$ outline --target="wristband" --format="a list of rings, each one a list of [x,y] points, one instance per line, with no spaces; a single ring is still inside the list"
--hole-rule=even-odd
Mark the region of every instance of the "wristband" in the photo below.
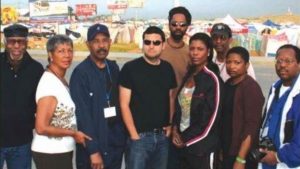
[[[242,164],[245,164],[246,162],[246,160],[238,156],[236,157],[236,161]]]

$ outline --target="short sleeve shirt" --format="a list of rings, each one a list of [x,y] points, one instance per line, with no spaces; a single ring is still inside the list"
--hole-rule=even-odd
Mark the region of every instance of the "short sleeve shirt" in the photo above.
[[[42,97],[52,96],[56,98],[58,103],[51,119],[50,124],[55,127],[67,129],[76,130],[77,129],[75,113],[75,105],[73,101],[70,96],[68,87],[63,84],[55,75],[49,72],[45,71],[39,82],[36,93],[36,102],[38,103],[39,99],[44,98]],[[47,153],[61,153],[73,151],[75,146],[75,141],[72,137],[68,136],[60,137],[53,137],[42,135],[35,133],[32,145],[32,150],[36,152]]]
[[[172,67],[168,62],[161,60],[160,65],[152,65],[146,62],[144,58],[142,57],[125,64],[120,73],[120,85],[131,90],[131,94],[130,107],[132,114],[134,122],[138,132],[150,131],[156,128],[160,128],[167,125],[169,121],[170,101],[169,95],[170,89],[174,89],[176,86],[176,79],[175,74]]]

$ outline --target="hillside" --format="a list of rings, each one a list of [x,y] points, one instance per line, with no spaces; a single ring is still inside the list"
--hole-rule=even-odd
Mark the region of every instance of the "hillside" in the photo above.
[[[288,14],[283,14],[281,15],[265,16],[261,16],[257,18],[249,18],[249,21],[252,21],[261,23],[267,20],[268,19],[269,19],[278,24],[285,23],[289,23],[300,24],[300,15]]]

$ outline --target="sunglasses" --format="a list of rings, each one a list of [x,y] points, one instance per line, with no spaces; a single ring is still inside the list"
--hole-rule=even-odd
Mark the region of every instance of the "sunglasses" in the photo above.
[[[177,22],[173,21],[175,22],[171,22],[171,24],[173,27],[177,27],[177,26],[181,27],[185,27],[189,25],[188,24],[184,22]]]
[[[15,45],[17,43],[20,45],[25,45],[27,41],[26,39],[6,39],[6,43],[9,45]]]
[[[151,43],[155,46],[159,46],[162,42],[163,41],[155,40],[157,41],[144,40],[144,44],[146,45],[150,45]]]

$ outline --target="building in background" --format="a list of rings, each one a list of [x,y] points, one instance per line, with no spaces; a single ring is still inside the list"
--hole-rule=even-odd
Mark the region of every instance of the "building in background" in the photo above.
[[[67,0],[61,0],[59,1],[55,0],[29,0],[30,21],[31,22],[67,22],[68,20],[68,4]]]

